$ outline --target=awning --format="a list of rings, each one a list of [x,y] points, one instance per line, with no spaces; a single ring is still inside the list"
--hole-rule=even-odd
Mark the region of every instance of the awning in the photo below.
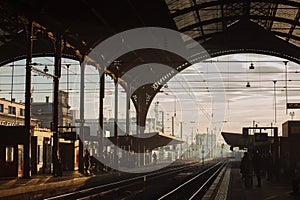
[[[142,153],[147,151],[148,150],[150,151],[154,149],[159,147],[163,147],[169,145],[175,145],[183,143],[184,141],[179,138],[166,134],[159,132],[154,132],[150,133],[135,135],[125,135],[116,137],[112,137],[106,138],[110,141],[121,148],[132,151]],[[107,143],[108,145],[108,140]]]
[[[239,133],[235,133],[221,132],[222,135],[227,144],[231,146],[232,147],[238,147],[242,149],[245,148],[253,148],[259,146],[272,144],[274,140],[273,137],[269,137],[268,136],[267,141],[261,142],[263,141],[255,141],[255,139],[254,135],[244,135]]]

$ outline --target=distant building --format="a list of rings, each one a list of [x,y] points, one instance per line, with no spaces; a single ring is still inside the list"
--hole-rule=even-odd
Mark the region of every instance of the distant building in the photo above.
[[[161,128],[156,126],[158,124],[154,123],[156,122],[155,118],[147,118],[146,120],[145,133],[150,133],[152,132],[161,131]],[[114,136],[114,127],[115,119],[113,118],[108,119],[110,120],[105,121],[104,126],[105,130],[110,132],[110,136]],[[129,126],[130,132],[127,134],[131,135],[135,135],[137,130],[136,118],[135,117],[131,117],[129,121]],[[125,135],[126,129],[126,119],[118,119],[118,134],[121,135]]]
[[[72,117],[72,124],[75,125],[77,119],[78,121],[79,117],[79,110],[70,110],[70,113]]]
[[[0,98],[0,126],[23,126],[25,123],[25,104],[16,102],[15,99],[9,100],[3,99],[5,98]],[[32,126],[36,126],[37,122],[37,120],[32,118],[31,122],[32,124]]]
[[[49,98],[47,95],[46,98],[45,102],[32,102],[32,116],[35,118],[39,120],[40,126],[40,127],[45,128],[51,128],[51,124],[53,121],[53,104],[49,102]],[[59,126],[68,126],[72,125],[72,116],[70,113],[70,107],[68,103],[68,93],[63,91],[59,91],[59,97],[58,116],[58,120]]]
[[[0,126],[0,137],[1,135],[0,146],[1,151],[0,158],[0,177],[22,177],[24,174],[24,168],[25,160],[29,160],[30,164],[30,170],[32,175],[40,173],[50,173],[51,171],[52,154],[51,153],[51,142],[52,132],[48,129],[44,129],[35,127],[31,127],[30,132],[30,138],[26,133],[25,126]],[[25,157],[25,144],[27,144],[30,143],[29,157]]]
[[[9,100],[2,98],[0,100],[0,134],[1,132],[0,150],[6,150],[2,152],[0,156],[0,177],[22,177],[24,172],[24,143],[30,142],[31,149],[30,150],[31,154],[30,156],[31,174],[44,173],[50,173],[52,159],[51,150],[51,142],[52,132],[48,129],[43,129],[38,127],[38,119],[31,118],[30,140],[26,141],[30,137],[26,137],[25,128],[25,104],[16,102],[15,99]]]
[[[213,157],[215,152],[214,153],[214,148],[216,148],[216,135],[214,134],[196,134],[195,138],[195,142],[189,146],[189,150],[191,155],[190,157],[196,158],[209,157]]]

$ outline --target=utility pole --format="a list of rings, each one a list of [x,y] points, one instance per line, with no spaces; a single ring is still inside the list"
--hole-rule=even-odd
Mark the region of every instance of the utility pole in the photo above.
[[[164,111],[160,111],[162,112],[162,129],[161,130],[163,134],[164,132]]]
[[[174,116],[172,116],[172,136],[174,136]]]
[[[183,122],[180,122],[180,126],[181,124],[180,129],[180,137],[182,141],[183,126]],[[182,155],[182,144],[180,144],[180,158]]]
[[[277,112],[276,114],[277,110],[276,112],[277,107],[276,102],[276,82],[278,81],[275,80],[273,81],[274,85],[274,123],[276,123],[276,118]]]

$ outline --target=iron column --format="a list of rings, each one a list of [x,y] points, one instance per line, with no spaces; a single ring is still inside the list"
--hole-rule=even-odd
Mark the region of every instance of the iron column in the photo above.
[[[31,174],[30,164],[31,162],[30,150],[31,142],[31,130],[30,132],[31,126],[31,79],[32,63],[32,59],[33,39],[33,25],[31,20],[27,26],[27,50],[26,69],[26,73],[25,94],[25,128],[26,132],[25,132],[27,140],[28,141],[24,141],[24,178],[30,178]]]
[[[59,118],[59,80],[61,76],[61,67],[62,47],[62,40],[61,35],[58,34],[56,37],[55,44],[55,49],[54,74],[53,81],[54,85],[53,98],[53,103],[52,107],[53,111],[53,125],[52,129],[53,133],[53,153],[52,151],[53,157],[53,174],[54,176],[61,175],[57,173],[62,169],[59,169],[59,158],[59,136],[58,138],[59,133],[58,129],[59,121],[58,116]]]

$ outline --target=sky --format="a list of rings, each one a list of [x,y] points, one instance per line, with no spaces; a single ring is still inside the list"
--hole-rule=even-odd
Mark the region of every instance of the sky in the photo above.
[[[286,110],[286,103],[300,103],[300,66],[290,61],[287,64],[287,72],[284,63],[285,59],[269,56],[254,54],[235,54],[233,55],[223,56],[199,63],[193,65],[179,73],[168,82],[161,92],[156,95],[150,107],[148,117],[158,117],[158,121],[161,121],[161,113],[164,112],[165,132],[171,134],[171,118],[174,117],[175,135],[179,136],[181,123],[183,128],[183,137],[187,138],[196,133],[215,133],[220,140],[220,131],[241,133],[242,127],[252,126],[254,122],[260,126],[278,126],[280,134],[282,122],[293,119],[291,113],[294,112],[294,120],[300,119],[300,110]],[[17,102],[24,102],[25,78],[25,61],[23,60],[0,67],[0,97],[8,99],[15,98]],[[69,87],[71,109],[79,110],[79,94],[80,72],[78,62],[63,58],[61,84],[59,88],[66,91]],[[99,79],[97,70],[91,66],[87,66],[85,81],[85,118],[98,118]],[[45,96],[50,96],[51,101],[53,88],[52,79],[40,75],[33,72],[32,81],[32,96],[35,102],[45,101]],[[104,113],[105,117],[113,117],[114,111],[114,88],[112,80],[107,75],[106,79],[105,106]],[[36,68],[43,70],[46,65],[50,73],[53,73],[53,58],[34,58],[33,62],[37,63]],[[125,96],[124,89],[119,86],[119,118],[125,118]],[[131,117],[135,116],[134,106],[131,104]],[[156,102],[159,115],[155,114],[155,104]],[[254,65],[255,69],[249,69],[250,62]],[[66,64],[71,64],[68,71]],[[249,81],[250,87],[245,87]],[[285,87],[287,84],[287,92]]]

